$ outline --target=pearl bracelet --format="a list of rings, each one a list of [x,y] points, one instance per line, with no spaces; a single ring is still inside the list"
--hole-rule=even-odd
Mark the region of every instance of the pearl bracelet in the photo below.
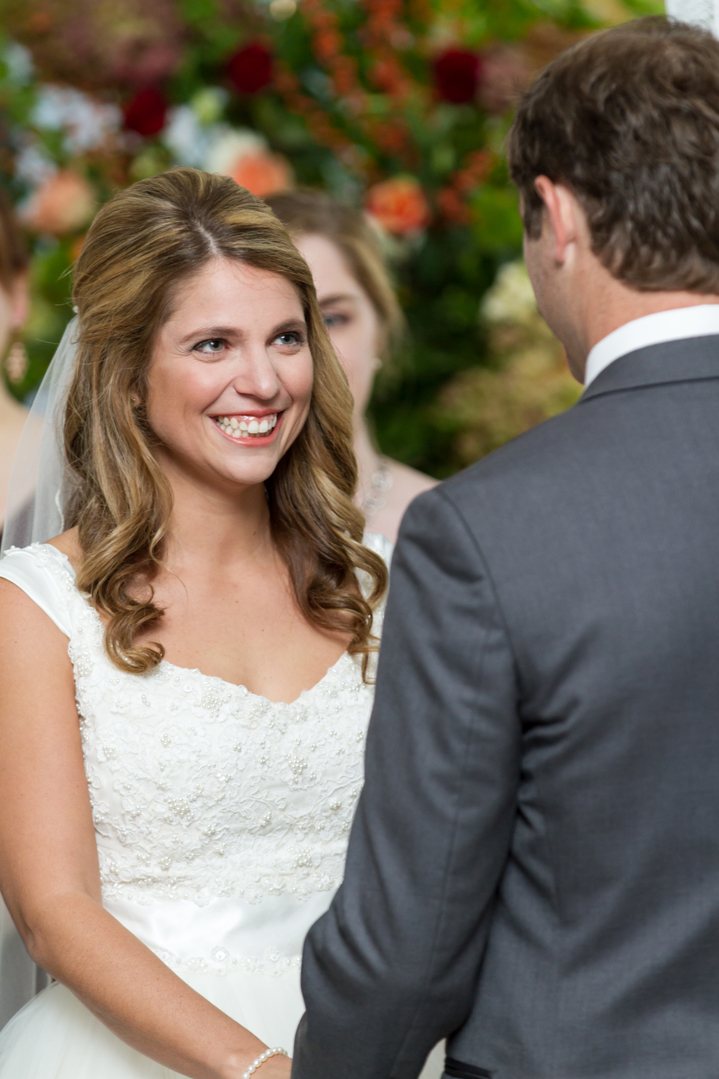
[[[257,1058],[242,1075],[240,1079],[251,1079],[251,1076],[270,1058],[278,1055],[287,1057],[289,1055],[283,1048],[277,1047],[268,1049]]]

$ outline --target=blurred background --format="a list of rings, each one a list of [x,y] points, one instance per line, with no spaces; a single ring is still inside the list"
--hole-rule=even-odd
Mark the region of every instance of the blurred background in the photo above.
[[[0,0],[0,184],[16,208],[30,247],[30,312],[3,359],[5,386],[18,401],[29,402],[70,317],[71,270],[94,212],[118,188],[181,163],[227,174],[262,197],[296,186],[316,187],[365,210],[378,230],[408,323],[406,339],[376,379],[369,415],[381,452],[438,478],[447,477],[522,431],[574,403],[580,391],[565,369],[561,348],[538,316],[521,258],[521,226],[503,155],[503,143],[517,95],[555,54],[594,29],[664,10],[653,0],[161,0]]]

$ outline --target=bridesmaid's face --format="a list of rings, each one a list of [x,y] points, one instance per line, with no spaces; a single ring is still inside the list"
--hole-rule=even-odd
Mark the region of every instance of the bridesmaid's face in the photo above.
[[[372,301],[353,275],[340,249],[330,240],[322,235],[307,233],[296,238],[294,242],[310,266],[316,288],[318,300],[329,336],[346,373],[355,404],[355,419],[364,415],[371,393],[373,381],[379,364],[377,357],[381,344],[381,328]]]
[[[306,419],[311,401],[313,368],[302,304],[294,286],[283,277],[230,259],[216,259],[182,284],[174,298],[173,311],[157,335],[147,377],[146,411],[151,428],[161,442],[156,456],[169,472],[179,472],[226,489],[264,483],[298,435]]]

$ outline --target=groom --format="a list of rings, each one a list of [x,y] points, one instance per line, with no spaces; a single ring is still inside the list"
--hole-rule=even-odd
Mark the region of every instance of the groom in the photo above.
[[[648,18],[593,36],[554,60],[524,97],[510,137],[510,167],[522,199],[527,263],[541,313],[565,345],[572,371],[587,387],[579,404],[415,501],[405,517],[395,559],[366,764],[366,783],[351,836],[345,883],[304,947],[303,988],[307,1009],[295,1045],[294,1079],[414,1079],[435,1042],[448,1037],[447,1079],[715,1079],[719,1074],[719,42],[683,25]]]

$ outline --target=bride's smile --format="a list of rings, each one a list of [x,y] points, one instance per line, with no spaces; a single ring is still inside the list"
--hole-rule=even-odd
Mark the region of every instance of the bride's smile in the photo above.
[[[245,442],[250,445],[267,444],[276,437],[278,423],[284,413],[272,412],[270,413],[247,413],[236,416],[225,416],[213,417],[214,421],[227,437],[234,441]]]

